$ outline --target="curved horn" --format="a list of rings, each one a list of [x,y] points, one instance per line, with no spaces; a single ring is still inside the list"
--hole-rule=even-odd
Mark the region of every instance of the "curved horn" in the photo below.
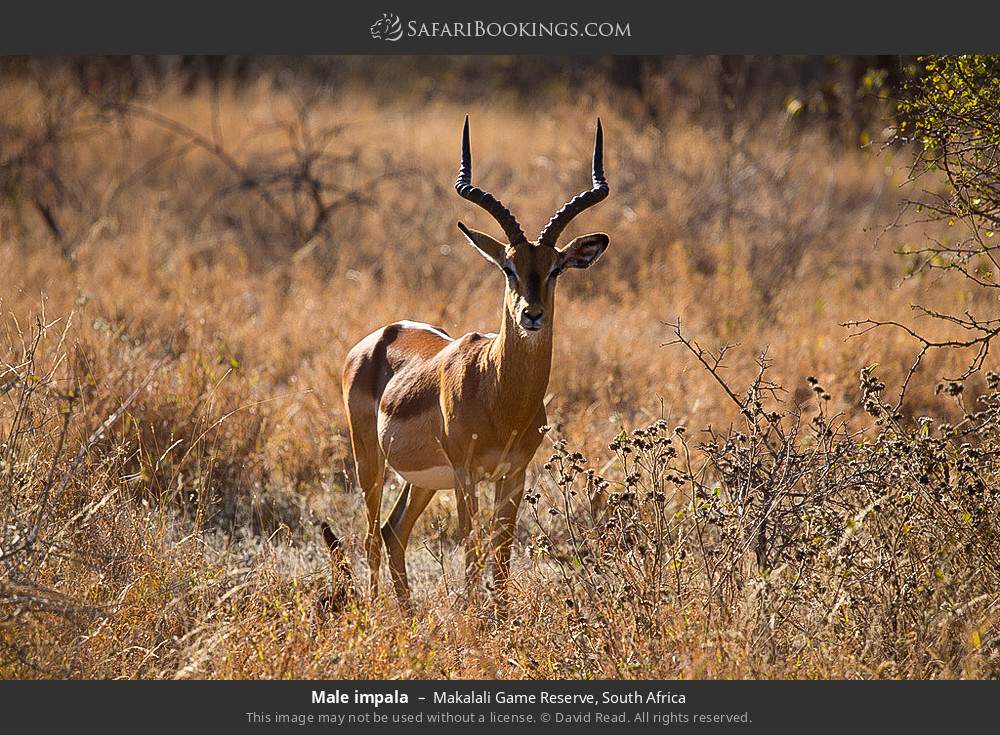
[[[544,243],[554,247],[561,233],[573,218],[583,211],[605,199],[609,193],[609,187],[604,174],[603,159],[603,132],[600,118],[597,118],[592,173],[593,188],[579,194],[564,205],[549,221],[542,230],[539,237],[539,243]]]
[[[455,186],[456,190],[460,196],[480,206],[493,216],[503,230],[510,244],[514,245],[520,242],[526,242],[526,238],[520,225],[510,210],[491,194],[473,186],[471,182],[472,170],[469,129],[469,116],[466,115],[463,133],[461,163],[458,177]]]

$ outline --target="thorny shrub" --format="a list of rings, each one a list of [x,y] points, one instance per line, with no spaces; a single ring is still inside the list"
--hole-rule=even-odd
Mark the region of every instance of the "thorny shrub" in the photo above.
[[[664,419],[617,437],[609,444],[616,462],[600,474],[560,439],[546,465],[561,500],[540,513],[541,493],[528,494],[537,529],[532,551],[556,569],[575,632],[570,638],[581,672],[587,660],[612,658],[618,675],[638,675],[648,662],[635,658],[634,640],[670,641],[679,616],[702,620],[707,638],[738,632],[747,653],[765,661],[800,660],[808,649],[832,646],[874,666],[879,675],[996,675],[1000,670],[996,613],[1000,576],[997,552],[997,454],[1000,449],[1000,375],[988,374],[988,391],[956,426],[923,417],[909,422],[886,399],[874,366],[860,370],[860,399],[875,425],[860,432],[827,411],[829,395],[814,376],[807,379],[816,399],[803,407],[781,405],[779,388],[766,380],[768,364],[762,357],[757,378],[742,396],[731,393],[741,406],[742,425],[690,435],[682,425],[672,429]],[[961,398],[962,384],[949,384],[944,391]]]

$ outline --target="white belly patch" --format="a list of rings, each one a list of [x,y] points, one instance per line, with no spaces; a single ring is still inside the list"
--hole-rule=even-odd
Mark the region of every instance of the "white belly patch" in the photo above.
[[[411,470],[405,471],[395,470],[403,479],[417,487],[432,490],[449,489],[455,487],[454,475],[451,467],[441,466],[418,470]]]

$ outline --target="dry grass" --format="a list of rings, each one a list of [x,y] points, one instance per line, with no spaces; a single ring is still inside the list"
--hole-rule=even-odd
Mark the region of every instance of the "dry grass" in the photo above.
[[[598,267],[562,283],[549,411],[554,433],[614,484],[627,476],[607,446],[620,432],[663,420],[690,427],[685,444],[697,453],[703,427],[726,427],[740,415],[710,374],[680,346],[664,323],[676,318],[704,345],[739,342],[724,376],[735,387],[754,380],[754,354],[766,347],[775,361],[770,378],[789,387],[782,412],[812,401],[806,375],[815,375],[832,397],[823,410],[868,427],[856,375],[874,361],[892,393],[912,361],[916,346],[891,330],[847,340],[840,322],[867,317],[909,321],[912,301],[959,312],[980,298],[965,286],[924,277],[904,280],[906,265],[892,250],[924,234],[914,229],[877,234],[897,213],[909,154],[858,149],[775,110],[737,112],[729,135],[719,113],[682,104],[657,124],[636,121],[629,98],[611,91],[576,100],[553,94],[536,107],[482,89],[471,103],[431,94],[388,100],[357,90],[324,93],[303,109],[266,79],[239,94],[159,94],[124,112],[73,103],[69,86],[42,91],[24,79],[0,79],[3,110],[0,162],[32,155],[7,169],[0,216],[2,352],[0,564],[2,674],[9,677],[737,677],[972,676],[993,674],[989,583],[963,584],[925,604],[965,610],[945,631],[936,620],[898,629],[890,645],[865,645],[887,603],[871,600],[810,604],[768,607],[768,570],[740,558],[741,579],[720,599],[694,574],[673,592],[632,588],[644,616],[605,615],[592,586],[565,580],[576,550],[561,548],[573,529],[544,528],[556,541],[542,544],[533,510],[524,511],[510,620],[455,601],[454,498],[444,492],[417,527],[411,565],[419,602],[412,618],[385,599],[328,617],[317,605],[329,583],[316,524],[326,518],[359,550],[364,526],[358,494],[345,479],[350,460],[338,380],[343,357],[353,342],[382,324],[404,317],[437,323],[452,333],[496,328],[502,281],[458,236],[456,219],[492,226],[453,193],[459,125],[471,113],[478,177],[534,229],[585,183],[594,112],[604,119],[611,198],[575,222],[572,232],[607,230],[613,245]],[[317,175],[336,206],[316,229],[308,196],[277,184],[247,185],[211,150],[216,144],[259,180],[300,159],[328,127],[331,134]],[[952,357],[936,356],[913,380],[907,412],[956,415],[933,390]],[[561,507],[572,483],[542,469],[551,441],[530,475],[542,512]],[[205,137],[201,148],[151,111]],[[690,502],[681,490],[671,490],[671,511]],[[295,224],[291,225],[265,200],[272,193]],[[861,623],[844,622],[848,609],[867,609]],[[663,485],[664,463],[642,480]],[[46,113],[61,132],[45,141]],[[40,213],[47,206],[58,217],[55,230]],[[861,507],[845,500],[842,521]],[[697,481],[711,488],[712,466]]]

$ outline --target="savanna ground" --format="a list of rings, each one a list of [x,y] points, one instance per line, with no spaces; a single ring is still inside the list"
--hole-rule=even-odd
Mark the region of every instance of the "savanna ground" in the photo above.
[[[941,377],[962,372],[969,355],[935,349],[912,375],[902,407],[896,397],[920,346],[905,330],[842,327],[861,318],[921,324],[912,303],[948,313],[990,308],[990,294],[896,254],[948,231],[901,208],[914,191],[942,185],[932,176],[909,184],[912,149],[889,143],[892,105],[877,73],[853,77],[825,63],[703,59],[642,66],[511,59],[282,61],[200,76],[155,59],[148,68],[97,60],[3,61],[0,67],[0,674],[7,677],[993,677],[998,673],[995,425],[995,379],[982,373],[940,390]],[[476,182],[499,196],[534,233],[565,200],[587,186],[594,117],[603,117],[610,198],[574,221],[568,236],[601,229],[611,234],[610,250],[593,269],[563,278],[560,287],[547,437],[532,466],[514,554],[510,614],[498,616],[489,600],[462,602],[453,493],[441,492],[417,526],[409,556],[417,609],[409,616],[388,596],[329,611],[330,567],[317,525],[325,519],[342,535],[362,579],[363,505],[354,483],[339,377],[346,350],[374,328],[404,317],[438,324],[453,334],[497,328],[503,278],[462,242],[457,219],[493,232],[494,222],[454,193],[460,128],[471,114]],[[706,351],[732,344],[720,367]],[[929,332],[949,336],[949,324],[930,321]],[[973,438],[950,429],[976,424]],[[390,478],[387,506],[400,485]]]

